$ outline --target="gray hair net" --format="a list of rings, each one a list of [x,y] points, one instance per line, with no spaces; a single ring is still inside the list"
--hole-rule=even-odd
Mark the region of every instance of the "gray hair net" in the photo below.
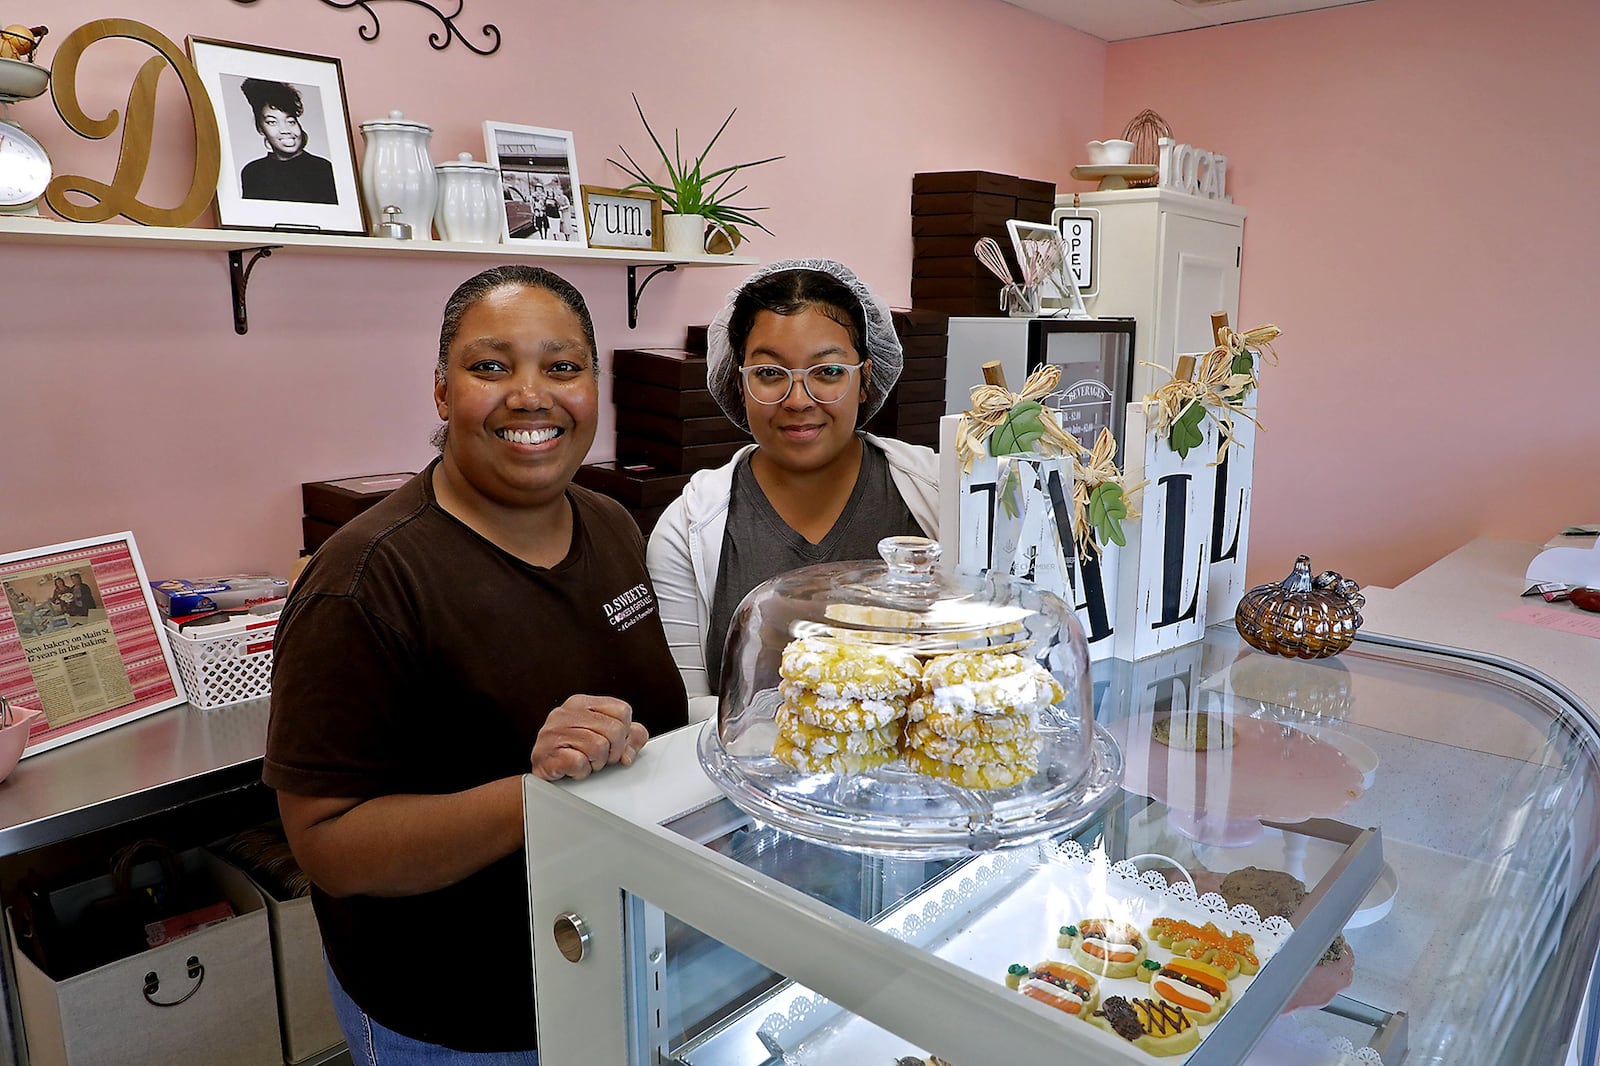
[[[722,309],[709,327],[707,339],[707,371],[708,387],[717,403],[729,419],[742,428],[749,429],[738,369],[742,360],[732,349],[729,333],[729,324],[739,297],[750,284],[777,273],[792,270],[812,270],[830,275],[847,286],[860,302],[866,324],[865,351],[860,354],[872,363],[865,399],[860,408],[859,423],[863,424],[881,409],[902,372],[904,360],[903,350],[894,328],[889,308],[849,268],[834,260],[815,258],[781,260],[759,268],[729,294]]]

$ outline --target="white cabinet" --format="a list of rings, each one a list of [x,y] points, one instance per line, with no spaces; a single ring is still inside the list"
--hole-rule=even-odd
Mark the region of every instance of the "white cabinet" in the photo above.
[[[1211,314],[1223,310],[1237,327],[1244,209],[1234,204],[1153,188],[1063,195],[1057,196],[1057,211],[1077,205],[1100,211],[1100,246],[1098,294],[1086,304],[1093,316],[1129,316],[1136,320],[1133,390],[1134,399],[1149,393],[1163,380],[1147,362],[1171,369],[1177,354],[1208,351],[1213,345]]]

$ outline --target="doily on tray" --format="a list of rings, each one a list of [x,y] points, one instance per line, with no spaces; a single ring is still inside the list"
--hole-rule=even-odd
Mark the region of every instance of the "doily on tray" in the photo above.
[[[1230,907],[1221,895],[1213,892],[1198,895],[1191,879],[1169,883],[1160,870],[1140,871],[1132,861],[1120,860],[1109,865],[1108,874],[1132,890],[1138,890],[1201,910],[1216,919],[1225,919],[1239,926],[1272,949],[1276,949],[1293,931],[1293,925],[1281,916],[1271,916],[1263,919],[1251,905],[1241,904]],[[1106,861],[1103,851],[1088,852],[1077,840],[1068,840],[1052,846],[1052,862],[1080,864],[1088,868],[1103,866]],[[1163,860],[1183,870],[1182,865],[1163,856]]]
[[[1380,1053],[1369,1046],[1356,1047],[1348,1037],[1333,1035],[1295,1015],[1281,1017],[1275,1022],[1258,1048],[1266,1046],[1282,1051],[1285,1044],[1300,1053],[1296,1056],[1298,1061],[1317,1066],[1384,1066]]]
[[[900,941],[915,943],[928,929],[940,927],[951,913],[969,908],[972,898],[985,889],[997,887],[996,878],[1008,879],[1039,859],[1037,848],[1023,848],[984,854],[961,867],[963,876],[957,884],[945,888],[938,898],[925,901],[919,907],[912,905],[893,911],[877,923],[878,930]]]
[[[813,1020],[825,1010],[836,1009],[836,1005],[824,997],[813,995],[800,995],[791,1001],[787,1014],[772,1013],[758,1026],[757,1035],[769,1052],[779,1054],[782,1049],[782,1040],[791,1028],[800,1028],[802,1032],[814,1027]],[[791,1057],[785,1052],[782,1059],[787,1060]]]

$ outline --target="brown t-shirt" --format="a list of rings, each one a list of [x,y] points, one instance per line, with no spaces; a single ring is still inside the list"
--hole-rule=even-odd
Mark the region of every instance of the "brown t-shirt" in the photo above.
[[[531,747],[549,712],[575,692],[622,698],[653,737],[686,723],[684,688],[665,641],[637,527],[617,503],[576,486],[567,490],[574,517],[572,547],[552,569],[532,566],[499,549],[439,507],[431,487],[432,466],[329,538],[301,576],[278,625],[264,782],[275,789],[312,796],[368,798],[393,793],[445,794],[528,771]],[[511,1050],[535,1046],[525,861],[521,851],[448,888],[417,896],[332,898],[314,888],[313,901],[331,966],[352,998],[377,1022],[413,1038],[464,1050]]]

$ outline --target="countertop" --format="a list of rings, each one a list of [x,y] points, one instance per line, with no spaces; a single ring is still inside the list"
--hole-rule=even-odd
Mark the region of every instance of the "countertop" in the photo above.
[[[9,855],[70,838],[112,824],[258,782],[266,737],[269,701],[265,698],[205,711],[185,703],[24,759],[0,785],[0,855]]]
[[[1534,607],[1600,627],[1600,616],[1564,602],[1546,604],[1541,597],[1521,597],[1528,584],[1524,576],[1530,560],[1544,549],[1544,545],[1481,537],[1468,543],[1394,588],[1371,587],[1363,589],[1368,601],[1363,611],[1363,633],[1409,638],[1519,662],[1566,688],[1594,713],[1600,716],[1600,639],[1503,617],[1508,613]]]

